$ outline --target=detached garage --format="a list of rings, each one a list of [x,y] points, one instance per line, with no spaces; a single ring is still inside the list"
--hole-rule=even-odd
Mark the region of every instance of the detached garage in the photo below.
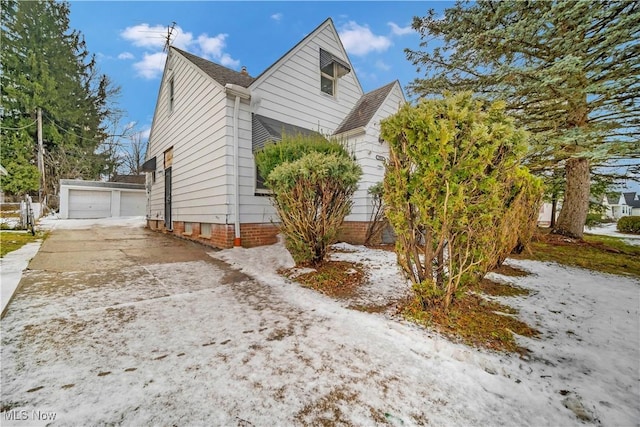
[[[60,180],[60,216],[64,219],[85,219],[132,216],[144,216],[146,209],[146,192],[144,184],[137,184],[75,180]]]

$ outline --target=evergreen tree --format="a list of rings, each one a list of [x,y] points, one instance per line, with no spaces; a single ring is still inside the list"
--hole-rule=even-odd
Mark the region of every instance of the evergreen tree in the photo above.
[[[45,147],[45,193],[53,192],[60,178],[74,178],[97,179],[104,171],[106,159],[96,151],[106,137],[103,125],[110,113],[109,99],[118,93],[118,88],[113,87],[107,76],[98,74],[95,58],[89,54],[82,34],[69,28],[69,4],[50,0],[27,2],[1,0],[2,40],[0,84],[1,94],[0,112],[2,119],[3,162],[7,162],[9,174],[2,182],[5,191],[17,193],[34,190],[33,182],[39,178],[36,163],[36,127],[34,123],[37,109],[41,107],[43,116],[43,139]]]
[[[588,209],[590,182],[594,169],[616,159],[639,157],[640,105],[638,98],[640,87],[640,3],[627,1],[480,1],[472,4],[460,1],[439,18],[432,9],[425,17],[414,17],[413,27],[422,35],[421,47],[441,44],[430,52],[406,49],[407,57],[427,76],[414,81],[410,88],[416,95],[429,96],[447,90],[470,90],[485,97],[506,99],[509,112],[518,118],[520,124],[532,132],[533,141],[528,162],[533,171],[557,179],[559,169],[564,175],[563,206],[554,232],[581,239]]]

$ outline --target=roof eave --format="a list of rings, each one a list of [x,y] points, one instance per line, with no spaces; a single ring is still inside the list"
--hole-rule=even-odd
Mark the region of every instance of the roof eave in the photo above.
[[[340,132],[341,133],[334,133],[332,136],[340,138],[348,138],[359,135],[365,133],[366,133],[366,129],[364,126],[360,126],[353,129],[348,130]]]

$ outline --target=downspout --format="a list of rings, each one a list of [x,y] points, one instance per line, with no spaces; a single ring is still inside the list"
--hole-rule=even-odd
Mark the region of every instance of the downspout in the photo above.
[[[234,96],[233,127],[233,159],[234,169],[233,198],[235,215],[234,216],[234,247],[241,246],[240,217],[239,170],[239,111],[241,99],[250,99],[250,91],[242,86],[231,84],[226,84],[225,89],[226,95]]]
[[[234,241],[234,247],[238,247],[241,246],[240,220],[239,183],[239,116],[240,96],[236,94],[234,106],[233,135],[234,157],[234,201],[235,219],[234,226],[235,230]]]

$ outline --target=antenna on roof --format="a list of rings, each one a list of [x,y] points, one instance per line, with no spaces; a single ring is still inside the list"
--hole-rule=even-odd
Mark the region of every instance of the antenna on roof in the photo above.
[[[171,38],[175,29],[176,23],[174,20],[171,25],[172,26],[168,26],[167,30],[167,34],[165,44],[163,48],[163,51],[168,51],[169,48],[171,44]]]

